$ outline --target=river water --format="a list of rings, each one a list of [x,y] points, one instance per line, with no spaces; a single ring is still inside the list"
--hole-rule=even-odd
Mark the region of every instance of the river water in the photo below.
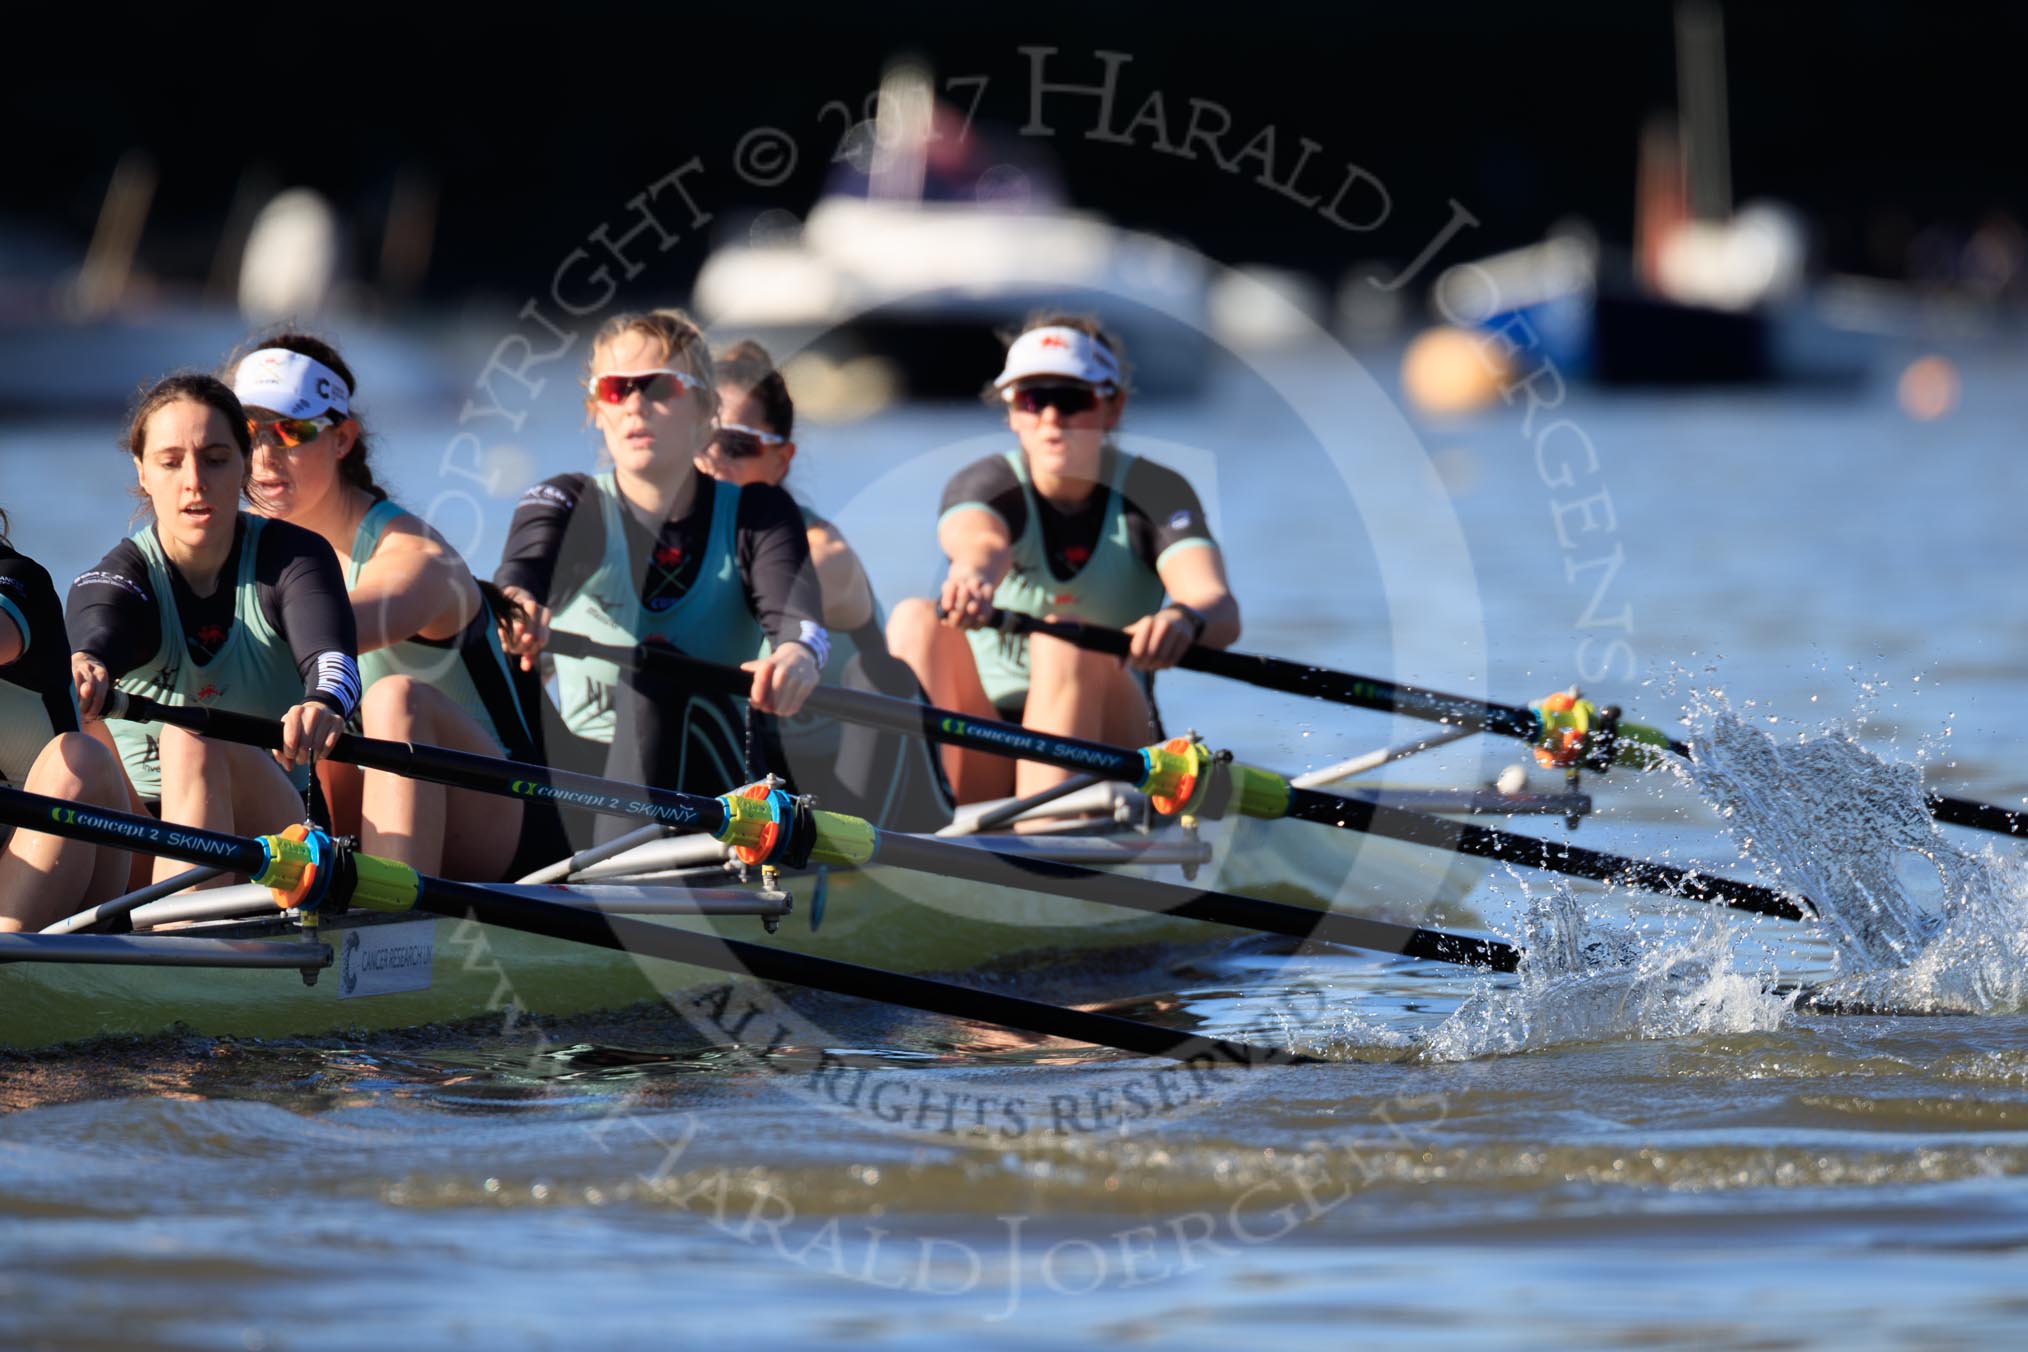
[[[1391,358],[1297,351],[1222,372],[1201,401],[1133,409],[1132,444],[1184,470],[1205,494],[1246,613],[1245,647],[1519,703],[1573,683],[1701,746],[1694,772],[1601,780],[1579,843],[1788,882],[1826,905],[1807,929],[1494,870],[1466,901],[1471,914],[1536,955],[1517,979],[1232,939],[1118,963],[1002,972],[1010,989],[1321,1053],[1333,1064],[1201,1073],[820,997],[794,1001],[827,1036],[756,1058],[655,1009],[552,1025],[541,1045],[491,1027],[269,1044],[193,1037],[0,1062],[0,1339],[13,1346],[493,1347],[712,1343],[777,1346],[1229,1346],[1238,1340],[1425,1345],[1988,1346],[2028,1325],[2028,928],[2018,846],[1931,826],[1910,808],[1916,784],[2018,806],[2028,787],[2009,749],[2028,743],[2028,627],[2020,625],[2022,350],[1993,345],[1953,353],[1965,385],[1950,417],[1910,422],[1885,379],[1855,391],[1573,397],[1552,412],[1500,405],[1464,421],[1408,423],[1394,406]],[[807,428],[792,483],[838,518],[888,599],[923,590],[933,575],[935,499],[949,470],[1006,442],[981,408],[944,405]],[[589,462],[592,444],[558,378],[521,423],[457,421],[457,402],[385,410],[377,427],[383,478],[488,563],[521,485]],[[66,577],[114,542],[129,513],[113,424],[0,427],[0,493],[18,544]],[[1416,726],[1178,674],[1162,682],[1165,715],[1258,762],[1291,772],[1413,735]],[[1477,739],[1401,766],[1402,782],[1470,782],[1516,760],[1520,747]],[[1773,987],[1816,980],[1888,1014],[1799,1014]]]

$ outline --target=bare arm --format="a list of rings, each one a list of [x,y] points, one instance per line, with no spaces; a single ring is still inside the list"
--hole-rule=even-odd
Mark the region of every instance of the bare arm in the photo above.
[[[446,641],[461,632],[482,605],[478,590],[460,557],[414,517],[404,516],[389,524],[350,592],[362,652],[378,649],[414,637]]]
[[[1012,544],[1006,524],[996,513],[980,507],[962,507],[946,513],[938,525],[938,542],[951,563],[938,600],[947,622],[962,628],[976,628],[987,621],[995,588],[1006,575],[1012,563]]]
[[[1202,637],[1195,641],[1203,646],[1226,648],[1238,641],[1242,630],[1239,605],[1229,589],[1221,551],[1215,546],[1177,549],[1165,560],[1158,573],[1172,601],[1189,607],[1204,617],[1206,623]]]
[[[1241,630],[1239,607],[1228,586],[1220,550],[1209,543],[1176,549],[1166,555],[1157,571],[1172,601],[1161,609],[1126,626],[1132,640],[1127,663],[1134,668],[1152,671],[1174,666],[1192,645],[1225,648],[1238,640]],[[1196,632],[1196,623],[1178,605],[1200,614],[1204,621],[1201,637]]]
[[[10,665],[21,657],[24,650],[21,631],[4,609],[0,611],[0,666]]]
[[[824,521],[808,527],[807,536],[811,560],[816,570],[823,595],[823,623],[828,631],[848,633],[870,623],[873,617],[874,601],[870,583],[857,556],[836,528]]]

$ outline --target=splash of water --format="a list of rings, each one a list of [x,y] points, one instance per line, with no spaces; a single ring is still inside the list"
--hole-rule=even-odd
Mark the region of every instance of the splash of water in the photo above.
[[[1774,880],[1816,902],[1823,932],[1834,941],[1839,974],[1827,989],[1840,998],[1889,1007],[1987,1012],[2018,1008],[2028,996],[2028,864],[1987,850],[1974,854],[1948,838],[1927,812],[1917,766],[1889,762],[1862,747],[1840,726],[1786,744],[1716,703],[1696,716],[1694,786],[1723,817],[1738,847]],[[1900,869],[1913,856],[1929,862],[1940,881],[1940,913],[1931,913],[1905,884]]]
[[[1774,994],[1759,977],[1735,971],[1733,934],[1720,916],[1707,916],[1693,936],[1645,943],[1633,929],[1607,925],[1588,914],[1577,896],[1559,882],[1546,894],[1533,897],[1524,918],[1525,952],[1515,987],[1478,989],[1454,1014],[1420,1041],[1418,1059],[1447,1062],[1543,1049],[1562,1044],[1632,1037],[1657,1038],[1769,1030],[1781,1023],[1791,1000]]]

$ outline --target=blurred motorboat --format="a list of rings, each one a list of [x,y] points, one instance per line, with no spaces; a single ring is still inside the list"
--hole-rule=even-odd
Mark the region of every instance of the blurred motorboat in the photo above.
[[[876,361],[889,373],[894,391],[918,398],[975,397],[999,367],[1003,349],[995,332],[1018,327],[1026,312],[1046,308],[1094,313],[1124,341],[1138,391],[1160,395],[1190,393],[1200,385],[1214,346],[1206,336],[1208,267],[1196,253],[1174,242],[1115,226],[1098,215],[1064,206],[1050,170],[1024,143],[1003,144],[934,100],[926,72],[906,65],[888,71],[880,90],[878,115],[847,137],[846,161],[799,229],[774,211],[755,221],[746,238],[726,243],[707,259],[695,283],[692,306],[718,334],[760,337],[783,362],[814,355],[831,364]]]

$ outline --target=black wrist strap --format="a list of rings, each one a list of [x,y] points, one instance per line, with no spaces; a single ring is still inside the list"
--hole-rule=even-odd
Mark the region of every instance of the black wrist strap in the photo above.
[[[1208,624],[1206,617],[1194,608],[1182,603],[1171,601],[1166,608],[1179,612],[1193,625],[1193,642],[1200,640]]]

